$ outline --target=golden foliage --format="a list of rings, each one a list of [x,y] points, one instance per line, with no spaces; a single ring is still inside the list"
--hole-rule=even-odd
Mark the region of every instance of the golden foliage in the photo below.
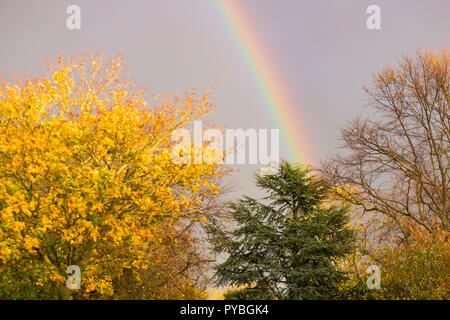
[[[102,54],[92,53],[63,59],[59,56],[56,64],[48,63],[49,76],[10,83],[4,81],[0,89],[0,272],[10,268],[17,268],[37,281],[36,286],[51,285],[58,287],[58,297],[67,297],[65,286],[67,265],[79,265],[82,271],[83,293],[96,292],[106,295],[112,295],[112,279],[128,267],[145,268],[148,264],[144,249],[156,241],[158,221],[203,220],[201,211],[202,197],[216,194],[220,189],[214,183],[224,172],[224,167],[214,164],[175,164],[171,159],[171,133],[178,128],[184,128],[213,109],[207,94],[197,99],[195,92],[186,93],[183,98],[167,96],[153,97],[148,104],[142,89],[123,77],[124,60],[121,55],[107,62]]]

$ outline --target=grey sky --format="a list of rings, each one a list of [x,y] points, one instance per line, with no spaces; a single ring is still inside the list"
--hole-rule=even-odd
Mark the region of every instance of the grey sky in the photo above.
[[[275,123],[268,114],[246,65],[236,48],[225,26],[208,0],[172,0],[122,1],[100,0],[90,1],[32,0],[0,0],[0,70],[10,77],[15,73],[38,76],[45,71],[44,59],[54,60],[57,55],[72,54],[102,47],[109,58],[122,50],[127,60],[129,74],[138,83],[147,87],[150,93],[181,93],[196,87],[201,91],[213,88],[213,101],[218,107],[211,119],[232,128],[275,128]],[[316,161],[335,150],[339,128],[363,111],[364,99],[361,88],[370,81],[372,73],[387,65],[394,65],[403,53],[413,55],[418,48],[436,50],[445,47],[450,48],[450,0],[309,0],[239,0],[265,47],[269,48],[272,61],[277,68],[306,128]],[[240,172],[235,175],[238,194],[255,192],[251,178],[258,165],[239,166]],[[82,30],[67,30],[65,23],[67,18],[66,9],[71,3],[81,7]],[[369,31],[366,27],[366,9],[371,3],[381,7],[381,30]],[[281,156],[287,156],[285,146],[281,140]]]

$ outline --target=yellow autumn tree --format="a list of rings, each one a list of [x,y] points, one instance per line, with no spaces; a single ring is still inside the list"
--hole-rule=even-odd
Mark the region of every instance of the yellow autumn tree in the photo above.
[[[205,251],[204,241],[197,235],[185,224],[179,222],[178,227],[170,226],[162,222],[155,235],[155,239],[162,242],[158,245],[148,246],[145,254],[149,263],[147,269],[128,268],[122,276],[113,280],[114,294],[112,299],[141,300],[152,300],[156,299],[171,300],[187,300],[207,299],[207,288],[210,283],[208,274],[211,258]]]
[[[74,292],[66,289],[67,266],[76,265],[81,269],[81,288],[76,295],[81,297],[113,295],[113,280],[121,277],[125,270],[145,270],[150,264],[147,252],[162,242],[157,236],[163,233],[158,229],[161,223],[171,226],[187,220],[194,221],[204,219],[201,199],[218,193],[220,189],[215,183],[225,172],[224,166],[213,163],[192,164],[172,162],[171,150],[174,143],[171,138],[174,130],[187,127],[195,120],[209,113],[213,108],[206,94],[199,98],[193,91],[180,98],[168,95],[146,99],[145,90],[123,77],[124,61],[121,55],[108,62],[100,52],[71,57],[61,58],[55,63],[48,62],[48,76],[12,82],[3,81],[0,90],[0,296],[10,298],[70,298]]]

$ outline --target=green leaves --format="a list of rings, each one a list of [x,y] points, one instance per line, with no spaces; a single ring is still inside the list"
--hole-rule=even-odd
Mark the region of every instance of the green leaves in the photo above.
[[[324,203],[329,189],[326,180],[310,175],[310,169],[282,161],[277,172],[255,176],[257,185],[265,190],[268,195],[260,201],[246,196],[229,204],[229,214],[237,226],[233,231],[220,231],[221,240],[215,247],[216,252],[228,254],[227,260],[216,267],[216,277],[218,285],[230,285],[241,288],[226,295],[227,299],[327,299],[337,296],[339,282],[345,279],[345,274],[337,270],[335,262],[353,249],[354,233],[346,228],[348,217],[346,208],[326,207]],[[217,229],[212,233],[219,234]]]

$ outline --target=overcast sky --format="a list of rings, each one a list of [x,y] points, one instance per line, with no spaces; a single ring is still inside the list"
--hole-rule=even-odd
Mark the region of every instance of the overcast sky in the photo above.
[[[201,91],[213,88],[213,102],[218,105],[212,119],[231,128],[271,129],[277,127],[261,100],[261,93],[256,87],[248,68],[213,5],[207,0],[148,0],[144,1],[78,0],[0,0],[0,70],[10,78],[14,73],[38,76],[45,71],[44,59],[54,60],[57,55],[72,54],[102,47],[109,58],[122,51],[128,63],[127,74],[146,87],[150,93],[182,93],[196,87]],[[303,129],[311,139],[310,145],[316,161],[335,151],[339,129],[349,120],[362,112],[365,100],[361,88],[369,83],[372,74],[387,65],[395,65],[402,54],[414,55],[418,48],[436,50],[445,47],[450,48],[450,1],[446,0],[255,0],[238,0],[259,38],[269,50],[268,54],[283,80],[286,91],[295,103],[302,123],[308,125]],[[238,194],[255,192],[251,175],[260,166],[246,165],[234,176]],[[368,30],[366,26],[366,8],[373,3],[381,8],[381,30]],[[66,7],[76,3],[81,9],[81,30],[66,29]],[[287,157],[286,147],[281,140],[281,156]]]

